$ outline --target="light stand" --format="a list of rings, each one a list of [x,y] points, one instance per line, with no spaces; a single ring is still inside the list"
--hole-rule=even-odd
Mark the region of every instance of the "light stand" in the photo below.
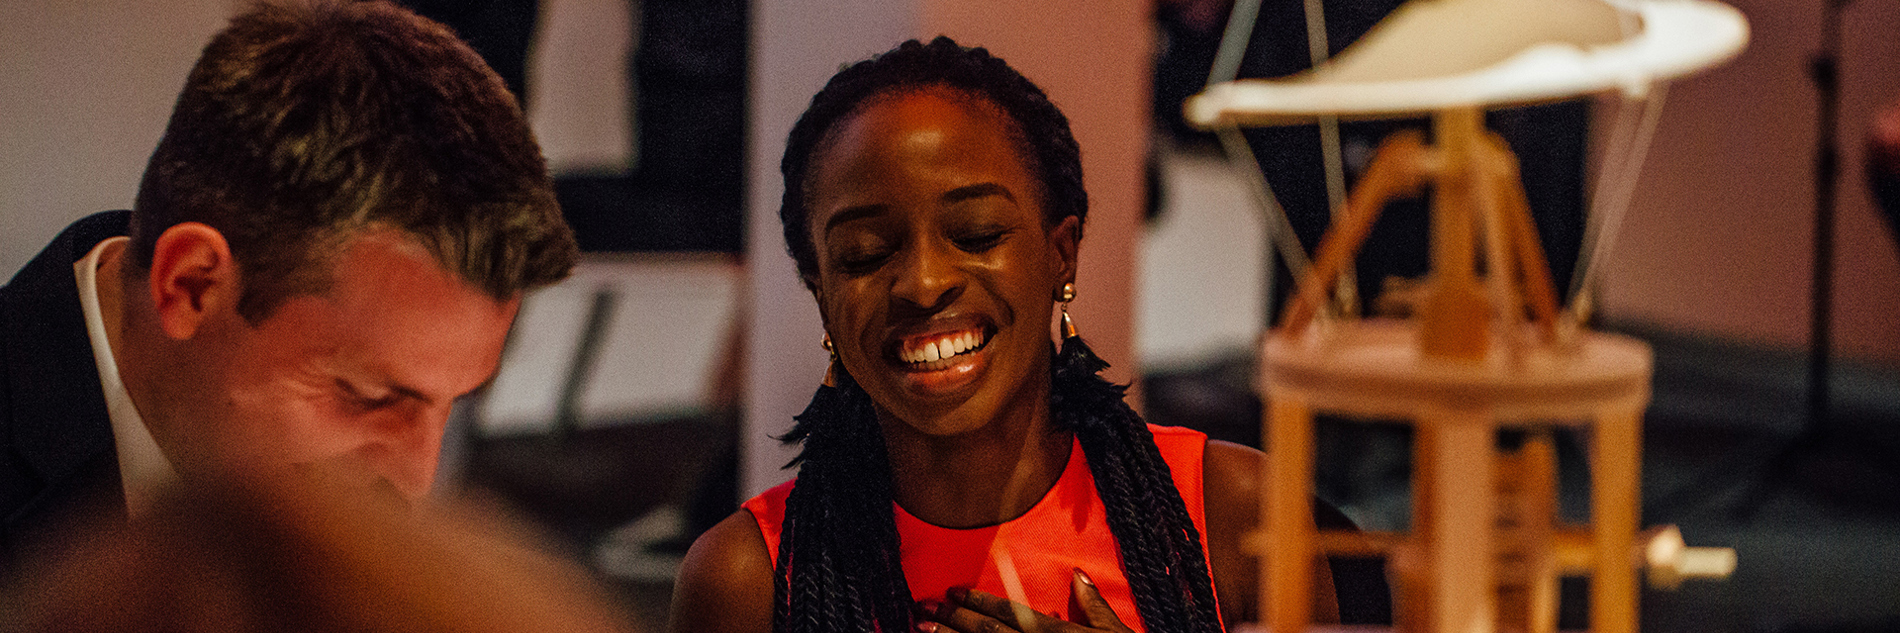
[[[1835,252],[1834,237],[1840,157],[1838,123],[1840,102],[1839,67],[1844,9],[1852,0],[1826,0],[1821,46],[1809,62],[1809,75],[1815,86],[1817,101],[1817,144],[1814,158],[1815,206],[1810,299],[1810,334],[1806,389],[1806,418],[1800,432],[1769,463],[1762,478],[1744,498],[1736,513],[1743,516],[1751,515],[1780,481],[1789,476],[1798,459],[1822,446],[1834,435],[1830,391],[1832,332],[1832,301]]]
[[[1812,263],[1810,359],[1808,369],[1808,419],[1804,435],[1825,435],[1820,431],[1830,425],[1829,373],[1832,336],[1832,300],[1834,261],[1834,230],[1837,212],[1836,196],[1840,158],[1837,130],[1840,104],[1839,65],[1843,8],[1852,0],[1826,0],[1827,13],[1824,17],[1822,48],[1810,62],[1810,76],[1816,87],[1818,104],[1817,125],[1817,149],[1815,157],[1815,213]]]

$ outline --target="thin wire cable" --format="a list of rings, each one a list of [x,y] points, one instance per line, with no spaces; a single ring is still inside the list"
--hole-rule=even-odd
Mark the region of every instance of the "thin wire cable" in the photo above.
[[[1293,230],[1290,222],[1266,180],[1248,143],[1237,126],[1228,125],[1217,129],[1216,133],[1229,157],[1229,164],[1248,185],[1249,189],[1266,218],[1265,229],[1268,234],[1268,244],[1280,253],[1282,259],[1295,280],[1303,277],[1311,266],[1311,262]]]
[[[1346,189],[1338,117],[1329,115],[1319,117],[1319,123],[1330,213],[1335,217],[1343,212]],[[1317,68],[1331,56],[1322,0],[1306,0],[1304,4],[1310,63],[1313,68]]]
[[[1581,305],[1578,300],[1587,289],[1593,287],[1622,225],[1639,181],[1642,166],[1653,143],[1654,135],[1666,97],[1667,85],[1659,82],[1651,87],[1644,104],[1641,120],[1629,144],[1630,155],[1624,160],[1625,166],[1603,200],[1593,200],[1593,214],[1603,217],[1593,238],[1588,245],[1587,258],[1582,261],[1582,272],[1573,283],[1573,290],[1569,303],[1573,306]]]
[[[1580,321],[1587,318],[1590,302],[1588,294],[1594,283],[1598,245],[1612,215],[1619,224],[1622,215],[1607,204],[1613,197],[1610,192],[1621,188],[1624,180],[1638,177],[1631,159],[1632,145],[1638,134],[1638,111],[1633,102],[1651,103],[1652,89],[1660,89],[1661,85],[1642,85],[1639,90],[1626,89],[1618,106],[1615,121],[1607,137],[1608,145],[1602,155],[1604,163],[1599,169],[1588,203],[1584,235],[1579,246],[1579,256],[1574,264],[1564,310],[1571,318]],[[1619,31],[1624,40],[1641,32],[1642,23],[1635,11],[1618,11]],[[1663,94],[1657,92],[1652,96],[1659,102]]]
[[[1626,158],[1640,118],[1640,109],[1634,106],[1637,99],[1626,95],[1617,106],[1614,120],[1606,138],[1607,145],[1602,154],[1602,162],[1588,199],[1585,231],[1579,249],[1579,257],[1573,266],[1571,285],[1568,291],[1572,298],[1579,296],[1584,286],[1583,279],[1589,263],[1591,251],[1603,224],[1605,212],[1604,204],[1608,199],[1612,183],[1623,177],[1627,163]]]
[[[1258,16],[1261,0],[1236,0],[1232,9],[1215,62],[1210,71],[1206,85],[1210,86],[1236,80]]]
[[[1347,187],[1344,172],[1341,134],[1338,116],[1324,115],[1318,118],[1324,176],[1326,181],[1329,216],[1336,220],[1344,212],[1347,195]],[[1316,69],[1331,56],[1322,0],[1305,0],[1304,5],[1310,64]],[[1349,314],[1358,312],[1356,272],[1349,267],[1342,271],[1336,282],[1335,305],[1343,313]]]

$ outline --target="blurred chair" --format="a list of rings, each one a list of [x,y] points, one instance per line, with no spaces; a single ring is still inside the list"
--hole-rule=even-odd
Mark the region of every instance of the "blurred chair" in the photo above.
[[[492,490],[553,527],[579,549],[589,550],[596,566],[609,575],[666,581],[685,542],[736,508],[735,468],[739,286],[743,270],[731,257],[715,255],[589,255],[569,280],[531,295],[525,301],[497,376],[467,417],[467,458],[460,470],[467,485]]]

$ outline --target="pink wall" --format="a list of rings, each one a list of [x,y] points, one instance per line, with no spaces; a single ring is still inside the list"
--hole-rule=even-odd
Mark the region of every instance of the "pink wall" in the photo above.
[[[1816,97],[1805,70],[1808,58],[1820,46],[1821,3],[1774,0],[1726,0],[1747,15],[1753,34],[1748,50],[1727,65],[1672,85],[1648,162],[1606,273],[1603,301],[1605,316],[1781,347],[1805,347],[1808,335]],[[1891,232],[1871,201],[1861,164],[1865,136],[1873,113],[1900,97],[1900,3],[1894,0],[1860,0],[1847,7],[1841,82],[1844,100],[1839,131],[1844,160],[1838,197],[1835,350],[1850,356],[1900,365],[1900,264]]]
[[[1133,382],[1138,364],[1133,339],[1135,264],[1145,189],[1143,168],[1148,146],[1149,83],[1153,45],[1152,6],[1147,2],[1103,2],[1088,0],[1046,0],[1035,2],[1008,0],[924,0],[919,38],[945,34],[964,44],[985,46],[1044,88],[1069,119],[1082,152],[1085,180],[1090,202],[1072,317],[1093,348],[1114,365],[1106,374],[1117,383]]]

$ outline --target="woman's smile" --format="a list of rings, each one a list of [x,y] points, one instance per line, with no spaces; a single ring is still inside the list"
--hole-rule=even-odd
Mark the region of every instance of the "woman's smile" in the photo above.
[[[921,336],[901,342],[898,354],[899,359],[911,365],[914,371],[927,371],[941,369],[956,361],[958,355],[971,353],[981,349],[988,340],[987,334],[979,328],[957,332]]]
[[[990,329],[978,327],[950,331],[934,332],[900,339],[894,346],[895,353],[887,357],[895,366],[910,390],[926,396],[951,396],[975,384],[989,364],[988,344],[991,338]]]

